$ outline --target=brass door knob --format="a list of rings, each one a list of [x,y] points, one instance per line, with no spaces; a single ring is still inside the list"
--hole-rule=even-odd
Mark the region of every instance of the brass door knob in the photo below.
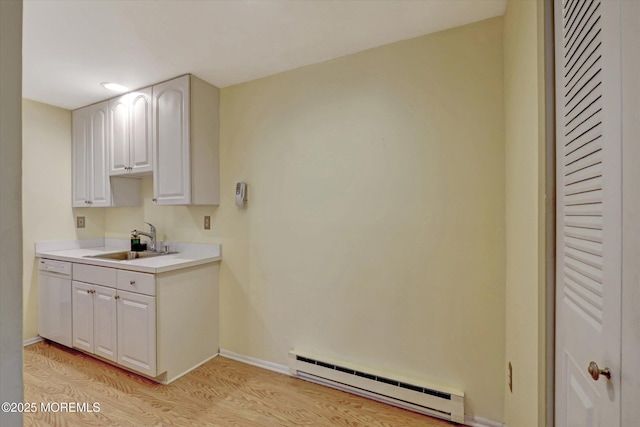
[[[596,381],[598,380],[600,375],[601,375],[605,376],[609,381],[611,378],[611,373],[609,369],[610,368],[605,367],[604,369],[600,369],[597,364],[593,361],[591,361],[588,367],[588,371],[592,378]]]

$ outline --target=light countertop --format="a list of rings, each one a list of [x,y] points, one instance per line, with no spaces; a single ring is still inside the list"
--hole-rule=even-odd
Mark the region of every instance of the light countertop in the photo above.
[[[92,239],[88,241],[42,242],[36,243],[36,257],[64,261],[150,273],[160,273],[215,262],[221,260],[220,245],[206,244],[171,243],[170,249],[178,253],[122,261],[86,257],[116,252],[121,252],[128,249],[126,240],[106,239]],[[90,247],[94,245],[101,245],[101,246]]]

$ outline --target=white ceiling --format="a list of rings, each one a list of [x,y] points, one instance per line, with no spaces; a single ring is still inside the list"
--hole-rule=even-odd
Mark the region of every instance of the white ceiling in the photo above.
[[[506,8],[506,0],[191,0],[140,1],[67,0],[24,0],[23,71],[23,95],[27,98],[69,109],[73,109],[114,96],[113,92],[100,87],[101,82],[115,82],[134,89],[186,73],[192,73],[219,87],[224,87],[390,43],[501,15]]]

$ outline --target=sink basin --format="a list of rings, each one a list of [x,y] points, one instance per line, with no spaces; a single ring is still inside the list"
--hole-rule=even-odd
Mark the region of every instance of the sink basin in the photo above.
[[[88,258],[92,258],[109,260],[122,261],[159,256],[171,254],[176,252],[155,252],[145,251],[137,252],[123,251],[121,252],[116,252],[104,254],[96,255],[88,255],[84,257]],[[128,254],[132,254],[131,256]]]

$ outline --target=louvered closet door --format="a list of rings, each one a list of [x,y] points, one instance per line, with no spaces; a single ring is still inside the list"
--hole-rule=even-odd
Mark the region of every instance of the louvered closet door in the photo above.
[[[620,3],[612,0],[555,0],[556,47],[557,188],[556,375],[556,427],[620,427],[621,281],[621,191],[620,46]],[[601,375],[596,382],[588,372],[588,366],[593,360],[601,369],[610,368],[611,380]]]

